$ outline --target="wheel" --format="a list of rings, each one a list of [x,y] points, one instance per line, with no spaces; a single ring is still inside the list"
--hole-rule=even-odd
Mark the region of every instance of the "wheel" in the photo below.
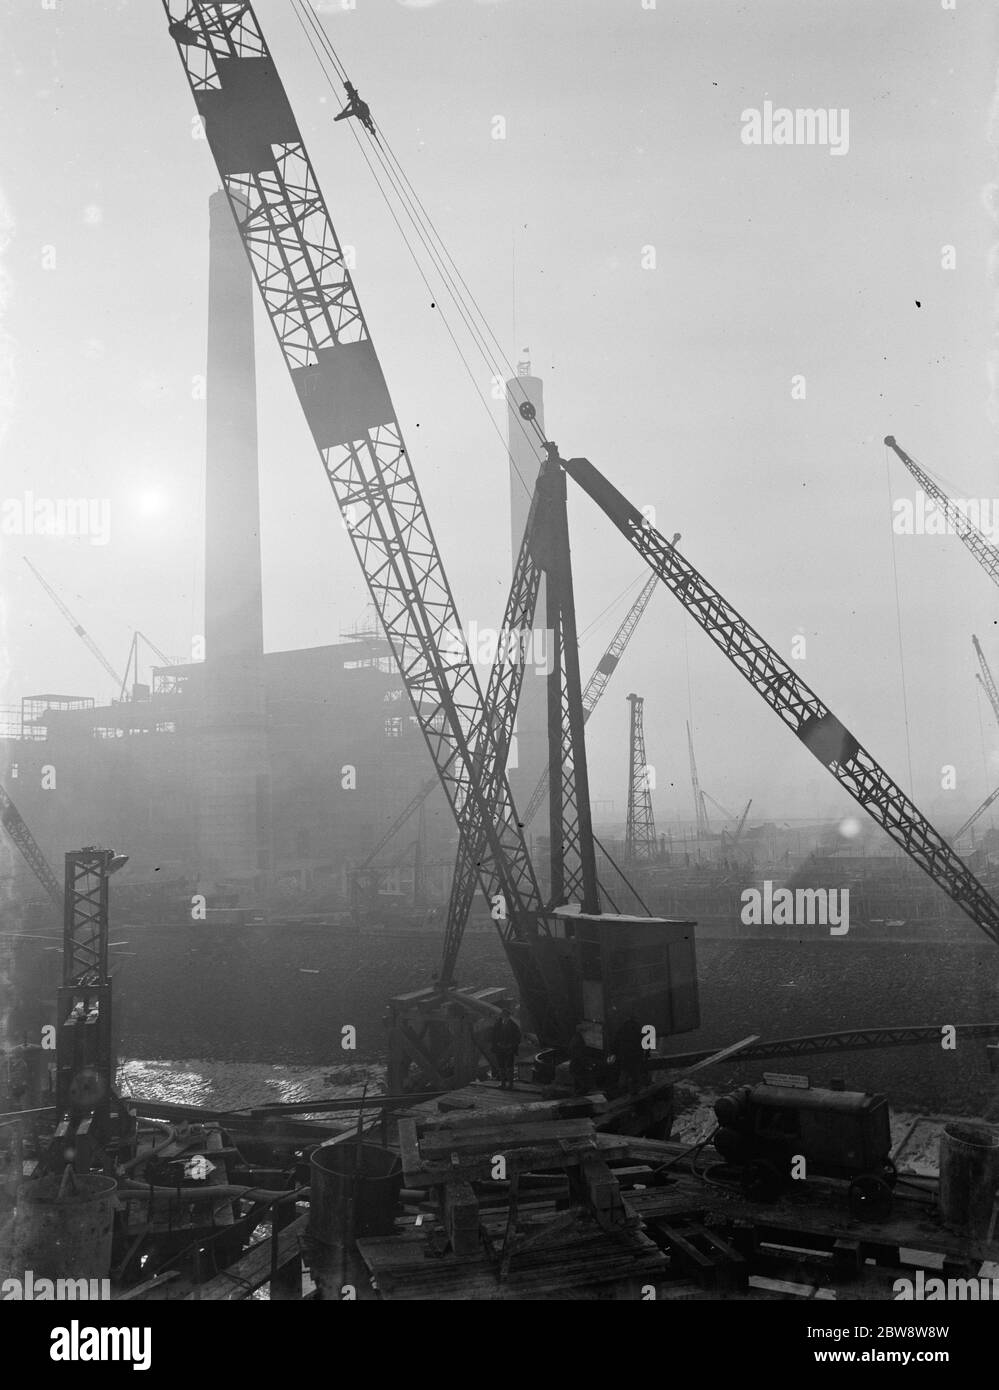
[[[519,412],[524,419],[528,420],[532,420],[536,417],[537,413],[536,407],[529,401],[523,401],[519,407]]]
[[[761,1202],[772,1202],[779,1196],[785,1185],[785,1181],[779,1170],[770,1162],[764,1159],[757,1159],[748,1164],[743,1172],[742,1179],[743,1192],[751,1200]]]
[[[852,1181],[849,1191],[849,1203],[851,1211],[855,1217],[877,1221],[883,1220],[889,1215],[892,1205],[892,1194],[891,1187],[884,1177],[870,1173],[860,1175]]]

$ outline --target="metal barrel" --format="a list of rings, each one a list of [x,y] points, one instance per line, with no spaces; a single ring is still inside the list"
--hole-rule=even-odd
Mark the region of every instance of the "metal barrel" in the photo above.
[[[955,1122],[946,1126],[940,1140],[939,1170],[940,1174],[939,1197],[940,1213],[945,1224],[957,1231],[973,1237],[986,1238],[994,1205],[999,1191],[999,1132],[985,1125]]]
[[[392,1232],[403,1180],[402,1165],[398,1154],[381,1146],[351,1141],[317,1148],[311,1156],[309,1235],[314,1239],[331,1246],[343,1243],[347,1229],[348,1203],[354,1203],[350,1228],[353,1236],[384,1235]]]
[[[97,1279],[106,1278],[110,1272],[116,1185],[115,1179],[101,1175],[75,1174],[71,1183],[62,1183],[58,1176],[51,1175],[24,1184],[18,1191],[13,1218],[7,1228],[0,1252],[0,1262],[9,1274],[23,1279],[29,1270],[36,1278]]]

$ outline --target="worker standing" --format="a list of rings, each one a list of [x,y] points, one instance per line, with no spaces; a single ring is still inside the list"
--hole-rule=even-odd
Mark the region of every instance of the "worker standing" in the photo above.
[[[494,1023],[490,1035],[491,1046],[496,1062],[501,1089],[514,1089],[514,1071],[517,1052],[521,1041],[521,1030],[513,1019],[509,1007],[504,1005],[499,1019]]]

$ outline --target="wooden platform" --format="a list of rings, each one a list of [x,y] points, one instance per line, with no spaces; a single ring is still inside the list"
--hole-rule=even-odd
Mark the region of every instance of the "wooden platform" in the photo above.
[[[542,1247],[527,1250],[515,1257],[504,1280],[498,1278],[497,1262],[485,1252],[463,1257],[429,1255],[425,1234],[410,1223],[395,1236],[360,1239],[357,1246],[384,1300],[492,1300],[557,1299],[571,1292],[599,1296],[639,1299],[642,1284],[656,1283],[666,1273],[666,1258],[653,1242],[639,1233],[628,1233],[623,1237],[611,1237],[592,1223],[584,1223],[560,1233]],[[500,1245],[506,1225],[506,1213],[484,1214],[483,1224],[490,1238]],[[555,1215],[550,1202],[521,1207],[525,1218],[535,1218],[540,1226]]]

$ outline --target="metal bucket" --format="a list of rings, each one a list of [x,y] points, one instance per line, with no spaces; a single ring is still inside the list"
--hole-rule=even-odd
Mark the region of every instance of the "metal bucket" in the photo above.
[[[940,1175],[939,1198],[941,1216],[945,1224],[959,1232],[980,1238],[986,1237],[999,1184],[999,1133],[983,1125],[955,1122],[945,1127],[940,1143],[939,1168]]]
[[[111,1261],[116,1181],[103,1175],[75,1174],[60,1195],[60,1177],[50,1175],[26,1184],[18,1191],[13,1219],[7,1229],[0,1253],[0,1263],[12,1275],[22,1278],[29,1269],[38,1277],[50,1278],[95,1279],[108,1277]]]
[[[343,1242],[347,1228],[347,1204],[353,1200],[354,1206],[351,1228],[354,1237],[391,1234],[398,1207],[398,1195],[404,1182],[400,1155],[381,1146],[351,1141],[317,1148],[311,1156],[309,1234],[315,1239],[327,1245],[338,1245]]]

